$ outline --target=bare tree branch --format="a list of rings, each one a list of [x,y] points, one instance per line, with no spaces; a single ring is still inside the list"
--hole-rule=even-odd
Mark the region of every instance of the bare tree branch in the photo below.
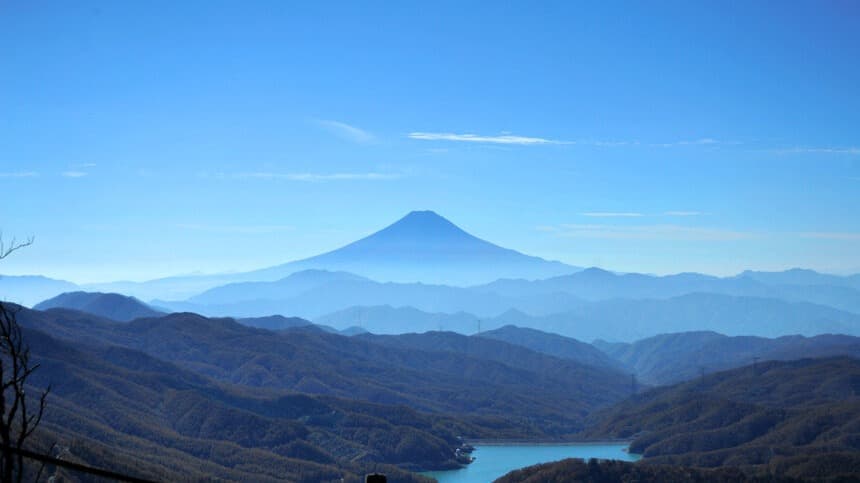
[[[4,259],[12,253],[22,248],[24,248],[33,244],[36,239],[32,236],[28,237],[24,242],[18,242],[16,238],[13,237],[11,241],[8,245],[4,243],[3,239],[2,232],[0,232],[0,260]]]
[[[0,481],[20,483],[24,477],[24,457],[21,451],[27,439],[39,425],[43,416],[50,387],[41,393],[37,410],[31,413],[25,391],[30,376],[39,368],[39,364],[31,364],[29,347],[25,342],[21,328],[17,321],[17,312],[20,308],[0,302],[0,442],[3,448],[0,452]],[[33,243],[33,236],[20,243],[14,237],[9,245],[5,244],[0,233],[0,261],[12,253]]]

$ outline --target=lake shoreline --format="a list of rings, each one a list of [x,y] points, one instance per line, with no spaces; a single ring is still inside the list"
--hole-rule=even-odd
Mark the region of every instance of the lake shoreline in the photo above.
[[[491,440],[468,440],[463,443],[474,447],[475,460],[470,464],[456,470],[421,472],[426,476],[434,478],[440,483],[485,483],[496,479],[514,470],[538,464],[571,458],[637,461],[642,456],[629,453],[629,440],[599,441],[545,440],[533,441],[493,439]]]
[[[506,439],[469,439],[462,442],[472,446],[519,446],[523,445],[534,446],[567,446],[590,445],[606,445],[627,444],[628,446],[632,443],[633,439],[614,439],[592,440],[528,440]]]

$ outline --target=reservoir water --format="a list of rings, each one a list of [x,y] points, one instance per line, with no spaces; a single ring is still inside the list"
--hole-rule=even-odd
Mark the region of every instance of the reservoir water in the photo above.
[[[587,459],[591,458],[635,461],[639,459],[638,455],[626,453],[627,443],[578,443],[553,445],[546,444],[522,445],[475,445],[475,450],[472,454],[477,460],[464,468],[456,470],[429,472],[423,475],[434,477],[441,483],[488,483],[513,470],[541,463],[556,461],[568,458],[578,458]]]

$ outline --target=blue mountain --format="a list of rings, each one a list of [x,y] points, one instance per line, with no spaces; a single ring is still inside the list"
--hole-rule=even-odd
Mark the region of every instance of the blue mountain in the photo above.
[[[379,281],[418,282],[457,285],[484,283],[506,277],[540,279],[577,272],[580,268],[523,254],[514,250],[504,248],[471,235],[434,211],[413,211],[386,228],[338,249],[309,258],[249,273],[252,278],[260,280],[274,280],[304,269],[319,269],[357,273]]]
[[[258,270],[239,273],[170,277],[143,282],[118,282],[85,286],[86,290],[117,292],[135,296],[142,299],[183,300],[218,286],[241,282],[270,282],[280,280],[297,272],[308,270],[355,273],[382,282],[418,282],[454,285],[470,285],[489,282],[501,278],[513,278],[534,280],[558,276],[577,272],[581,268],[528,255],[498,246],[469,234],[433,211],[413,211],[391,225],[373,234],[335,250],[313,257]]]
[[[77,291],[64,293],[35,305],[34,309],[43,311],[55,308],[71,309],[96,315],[116,321],[127,322],[138,318],[157,317],[164,314],[133,297],[125,296],[121,294]]]
[[[78,286],[68,281],[53,279],[47,277],[36,275],[25,275],[21,276],[9,275],[0,275],[0,301],[7,302],[12,302],[27,306],[31,306],[39,302],[62,293],[78,290]]]

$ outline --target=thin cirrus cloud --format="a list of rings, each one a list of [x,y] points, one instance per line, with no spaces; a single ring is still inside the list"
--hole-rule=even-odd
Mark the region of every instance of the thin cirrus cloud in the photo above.
[[[585,212],[580,214],[585,217],[604,218],[629,218],[640,217],[645,216],[641,213],[635,212]]]
[[[0,172],[0,178],[30,178],[39,176],[39,173],[34,171],[19,171],[17,172]]]
[[[537,137],[521,136],[508,134],[492,135],[491,136],[471,134],[468,133],[464,134],[437,132],[410,132],[407,137],[416,140],[461,142],[508,145],[537,145],[560,144],[572,144],[568,142]]]
[[[660,147],[692,146],[704,146],[709,145],[724,144],[719,141],[715,139],[711,138],[701,138],[694,140],[685,140],[673,142],[665,143],[657,143],[651,144],[651,146]]]
[[[182,223],[174,226],[181,229],[206,232],[211,233],[253,234],[264,234],[291,231],[296,228],[290,225],[219,225],[188,223]]]
[[[68,178],[81,178],[87,176],[88,174],[87,172],[75,170],[71,170],[69,171],[65,171],[61,173],[61,176]]]
[[[332,120],[316,120],[316,124],[317,124],[333,134],[343,139],[360,144],[365,144],[372,143],[375,139],[374,135],[367,131],[352,125],[343,122]]]
[[[823,239],[828,240],[857,241],[860,241],[860,233],[854,232],[803,232],[799,234],[801,238]]]
[[[774,151],[783,154],[802,154],[806,153],[815,154],[826,154],[849,155],[860,155],[860,147],[850,146],[852,147],[798,147],[778,149]]]
[[[681,210],[679,211],[667,211],[663,213],[664,216],[681,217],[685,217],[700,216],[704,214],[704,213],[697,211],[685,211]]]
[[[577,145],[601,147],[632,147],[639,146],[662,147],[666,148],[680,146],[702,146],[726,144],[740,144],[738,143],[727,143],[711,138],[703,138],[692,140],[683,140],[673,142],[645,144],[639,141],[615,140],[610,141],[590,139],[586,140],[568,141],[545,138],[541,137],[521,136],[504,133],[499,135],[480,135],[468,133],[434,132],[412,132],[407,135],[410,139],[430,141],[443,141],[515,145]]]
[[[247,179],[274,180],[304,182],[359,181],[381,181],[398,179],[402,176],[397,173],[369,172],[350,172],[328,173],[289,173],[267,172],[246,172],[244,173],[236,173],[230,174],[220,173],[215,177],[222,178]]]
[[[538,231],[548,232],[562,237],[619,240],[654,240],[677,241],[732,241],[758,238],[762,235],[752,232],[747,232],[714,228],[692,227],[668,224],[626,226],[601,224],[563,224],[559,225],[545,225],[537,227]]]
[[[666,211],[658,215],[651,215],[639,212],[608,212],[604,211],[598,212],[585,212],[579,214],[582,216],[593,218],[638,218],[652,216],[684,217],[700,216],[704,214],[704,213],[697,211],[685,211],[678,210],[674,211]]]

